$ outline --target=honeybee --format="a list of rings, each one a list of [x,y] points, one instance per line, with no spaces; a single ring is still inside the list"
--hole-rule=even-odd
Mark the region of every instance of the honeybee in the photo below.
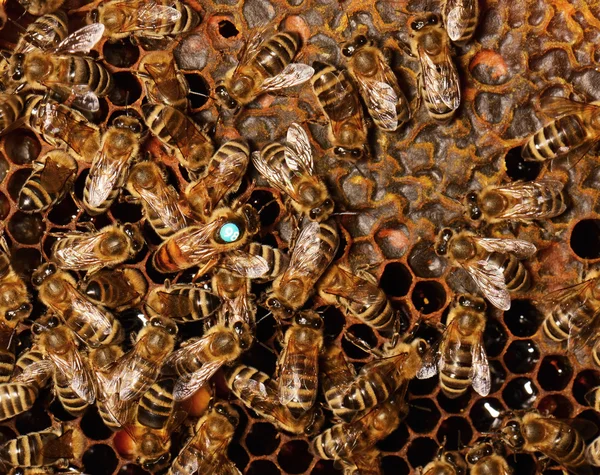
[[[36,49],[49,50],[59,45],[68,36],[68,15],[62,10],[58,10],[51,13],[44,14],[28,25],[24,33],[19,39],[11,54],[27,53]]]
[[[585,394],[585,399],[589,406],[593,408],[597,411],[600,412],[600,386],[599,386],[592,389]]]
[[[566,208],[565,199],[562,191],[564,186],[560,181],[549,179],[541,179],[530,182],[516,182],[501,186],[488,186],[478,192],[472,192],[466,195],[465,206],[470,219],[475,220],[483,219],[489,223],[496,223],[508,220],[526,221],[536,219],[547,219],[555,217],[563,213]]]
[[[28,317],[32,310],[29,293],[25,284],[19,275],[16,273],[11,264],[10,252],[7,244],[4,238],[0,236],[0,325],[6,327],[10,327],[11,332],[22,321]]]
[[[36,16],[44,15],[49,13],[56,12],[63,4],[65,0],[18,0],[22,7],[30,14]]]
[[[488,395],[491,387],[491,379],[490,370],[486,353],[483,343],[483,333],[485,329],[486,319],[485,315],[486,305],[483,299],[474,296],[460,295],[447,316],[447,328],[437,346],[431,348],[423,360],[423,364],[417,374],[417,378],[422,379],[430,378],[439,372],[440,376],[440,385],[445,395],[450,398],[458,397],[465,393],[470,384],[478,394],[484,397]]]
[[[214,151],[214,147],[211,138],[187,115],[175,108],[167,105],[147,103],[142,106],[142,111],[146,125],[159,140],[172,151],[183,167],[194,173],[200,172],[208,163]]]
[[[395,430],[401,421],[408,413],[408,406],[404,401],[405,391],[403,390],[393,396],[389,401],[377,406],[360,418],[352,422],[345,422],[339,423],[321,433],[311,441],[311,448],[313,453],[322,459],[339,460],[350,460],[362,453],[368,453],[374,448],[375,444],[386,437]]]
[[[197,421],[194,434],[174,460],[167,474],[172,475],[192,475],[196,473],[209,473],[217,475],[241,475],[240,471],[228,457],[227,448],[233,437],[236,428],[239,422],[239,417],[236,411],[230,404],[223,402],[216,402],[208,412]]]
[[[286,332],[283,345],[283,350],[278,361],[279,373],[279,400],[281,404],[289,408],[293,415],[300,415],[309,410],[315,403],[318,389],[319,365],[318,366],[319,355],[323,347],[323,319],[317,312],[306,310],[295,315],[293,322]]]
[[[396,77],[386,61],[382,52],[374,46],[374,42],[363,35],[358,35],[342,46],[342,54],[348,58],[349,65],[348,69],[359,89],[361,95],[376,126],[382,130],[391,132],[396,130],[410,119],[411,113],[408,101],[400,88]]]
[[[509,466],[505,459],[494,444],[490,442],[481,442],[469,449],[465,458],[470,470],[470,475],[509,475],[513,474],[513,470]]]
[[[317,284],[319,296],[328,304],[340,307],[345,313],[378,330],[387,330],[392,329],[396,321],[396,313],[387,297],[379,286],[376,278],[366,271],[360,271],[355,273],[341,265],[337,264],[329,267]]]
[[[85,436],[79,427],[63,427],[59,429],[51,429],[38,432],[34,432],[12,439],[0,447],[0,466],[11,467],[31,467],[52,466],[66,468],[71,460],[79,460],[86,445]]]
[[[33,88],[47,88],[60,91],[66,88],[76,95],[76,103],[87,110],[95,111],[99,109],[98,97],[107,96],[114,84],[111,74],[99,63],[88,57],[78,56],[73,53],[88,53],[102,37],[104,30],[104,26],[100,24],[85,26],[71,34],[54,47],[47,43],[24,53],[20,52],[12,55],[9,61],[8,75],[17,85],[17,91],[26,85]]]
[[[545,161],[563,157],[572,152],[577,152],[576,156],[584,156],[599,137],[596,125],[597,118],[600,112],[600,102],[583,103],[560,97],[545,97],[540,100],[541,111],[545,114],[554,118],[554,120],[533,134],[522,148],[521,152],[523,159],[530,161]]]
[[[22,96],[12,93],[14,94],[0,94],[0,135],[10,130],[16,123],[22,111],[23,111],[25,102]]]
[[[381,475],[382,473],[380,463],[380,452],[376,449],[372,449],[352,455],[348,460],[339,460],[335,462],[340,465],[343,470],[343,475]]]
[[[337,229],[333,221],[318,223],[310,220],[302,229],[291,252],[290,262],[285,271],[274,280],[272,290],[267,296],[265,304],[274,315],[281,319],[290,319],[294,313],[302,307],[315,290],[316,283],[332,261],[339,244],[339,237]]]
[[[478,0],[444,0],[442,4],[442,11],[441,11],[445,29],[451,41],[455,43],[462,44],[470,40],[474,33],[478,22],[479,12]]]
[[[181,323],[202,320],[211,316],[217,311],[221,304],[221,300],[219,296],[200,286],[191,284],[172,284],[167,280],[163,286],[153,288],[149,293],[146,300],[145,308],[149,316],[168,316],[176,322]]]
[[[136,422],[127,426],[122,432],[118,432],[115,437],[119,442],[119,446],[121,447],[120,454],[126,458],[134,461],[144,469],[151,472],[160,471],[167,467],[170,460],[171,438],[171,433],[164,430],[150,428]]]
[[[246,350],[251,346],[254,336],[248,324],[241,321],[234,322],[231,326],[226,326],[222,320],[215,325],[208,329],[203,336],[190,339],[184,342],[181,347],[170,355],[165,362],[167,366],[172,368],[179,377],[174,387],[173,396],[176,401],[181,401],[189,398],[212,377],[220,367],[233,363]]]
[[[258,171],[269,183],[273,187],[291,198],[291,203],[298,213],[307,215],[313,221],[323,221],[328,219],[334,208],[334,204],[324,183],[315,173],[311,147],[308,136],[300,125],[293,123],[287,131],[287,146],[276,143],[271,143],[262,148],[261,152],[253,152],[252,157],[253,164]]]
[[[182,110],[186,110],[188,105],[187,95],[189,94],[189,88],[184,76],[178,69],[173,56],[171,52],[163,51],[152,51],[143,57],[138,67],[138,75],[144,82],[147,94],[151,102],[162,103]]]
[[[173,187],[167,184],[165,173],[156,163],[148,161],[137,163],[132,169],[127,182],[127,189],[133,197],[141,202],[147,221],[163,240],[186,227],[186,219],[179,206],[177,193]]]
[[[98,127],[89,121],[81,114],[75,110],[38,95],[33,95],[28,97],[26,101],[24,114],[31,129],[41,135],[43,139],[51,145],[58,147],[66,147],[77,159],[90,163],[100,148],[100,133]]]
[[[130,35],[150,39],[185,33],[194,29],[200,20],[198,14],[188,6],[179,0],[111,0],[98,3],[95,8],[91,9],[87,16],[87,23],[103,23],[105,27],[104,35],[113,40],[125,38]]]
[[[67,233],[52,245],[52,259],[60,269],[87,270],[90,275],[101,268],[117,265],[133,257],[140,251],[145,242],[137,225],[127,223],[123,225],[109,225],[99,231],[87,233],[75,232]]]
[[[279,249],[268,245],[252,242],[248,247],[248,252],[249,254],[262,257],[267,263],[269,270],[261,277],[253,280],[263,282],[272,281],[284,272],[289,263],[289,259],[288,255]]]
[[[187,204],[193,216],[202,221],[206,220],[212,213],[221,201],[231,194],[237,191],[246,172],[250,152],[247,142],[237,139],[228,141],[217,150],[211,159],[202,177],[188,185],[184,193]]]
[[[110,375],[116,382],[120,401],[128,401],[137,399],[151,386],[155,383],[160,373],[162,364],[166,361],[174,348],[178,329],[176,324],[171,319],[164,317],[153,317],[142,329],[138,335],[133,349],[120,358]]]
[[[171,236],[160,245],[154,254],[152,262],[157,271],[164,273],[175,272],[196,266],[203,266],[197,275],[202,275],[217,265],[224,267],[240,275],[250,277],[259,277],[263,275],[269,270],[266,261],[258,256],[253,256],[240,250],[260,228],[260,221],[257,213],[251,206],[246,204],[238,208],[221,208],[216,210],[207,224],[196,225],[185,228]]]
[[[312,64],[316,72],[311,80],[314,92],[329,122],[330,141],[335,145],[333,151],[337,156],[357,159],[362,157],[367,139],[367,131],[358,94],[346,71],[337,69],[330,65],[318,61]]]
[[[175,413],[177,404],[173,397],[173,392],[176,379],[168,378],[156,382],[145,392],[141,398],[137,407],[137,413],[136,418],[138,423],[144,426],[154,429],[164,429],[168,427]]]
[[[145,296],[148,288],[148,284],[144,276],[140,270],[133,268],[125,268],[121,269],[104,269],[97,272],[88,278],[82,283],[81,288],[82,292],[94,303],[119,312],[136,306]]]
[[[226,384],[242,403],[268,421],[272,423],[282,430],[294,434],[300,434],[310,436],[316,434],[322,426],[324,421],[324,416],[320,407],[316,406],[299,417],[295,417],[288,408],[279,402],[277,383],[266,374],[246,365],[239,364],[226,372]]]
[[[327,404],[335,416],[346,421],[356,420],[359,415],[385,401],[415,377],[421,366],[423,357],[428,347],[424,340],[417,339],[410,343],[398,340],[398,333],[395,338],[384,345],[382,351],[370,350],[377,358],[364,365],[356,376],[340,351],[335,349],[329,349],[326,356],[322,361],[322,383]]]
[[[44,304],[54,313],[90,347],[95,348],[119,342],[122,337],[122,329],[120,324],[111,313],[101,307],[95,305],[81,294],[77,289],[77,284],[74,278],[66,272],[58,269],[55,263],[45,263],[32,274],[32,283],[37,288],[40,301]]]
[[[230,325],[237,321],[243,322],[254,328],[255,324],[256,306],[254,302],[254,296],[251,292],[251,281],[245,277],[240,276],[225,269],[218,269],[214,274],[211,280],[211,286],[215,294],[219,296],[221,303],[219,310],[226,322]]]
[[[566,469],[575,473],[590,473],[585,454],[586,445],[582,437],[576,429],[566,422],[550,417],[543,417],[536,410],[525,412],[514,412],[503,422],[498,435],[513,450],[521,452],[540,452],[547,457],[555,461]]]
[[[46,210],[63,199],[67,192],[72,188],[78,168],[75,159],[69,154],[60,150],[52,150],[33,163],[32,173],[24,184],[19,194],[18,202],[18,206],[21,211],[28,212],[41,212]]]
[[[446,451],[440,450],[437,455],[435,460],[431,462],[423,468],[416,469],[419,475],[467,475],[468,468],[464,458],[459,452],[451,451]]]
[[[118,116],[113,120],[112,124],[103,135],[99,152],[95,156],[86,178],[83,199],[83,205],[88,214],[95,215],[105,213],[110,207],[122,188],[127,177],[131,163],[136,159],[139,149],[142,127],[138,119],[128,116]]]
[[[223,80],[219,81],[215,90],[219,102],[224,106],[230,109],[240,108],[250,103],[262,94],[299,85],[309,80],[314,73],[313,67],[299,63],[292,63],[301,46],[301,38],[298,33],[291,31],[278,32],[263,42],[264,35],[260,34],[254,35],[253,39],[247,43],[237,66],[228,72]]]
[[[445,123],[451,119],[460,105],[461,97],[459,78],[454,64],[452,60],[448,35],[444,29],[437,14],[427,13],[414,19],[410,24],[410,38],[412,54],[418,59],[420,64],[419,89],[423,100],[431,118],[440,123]]]
[[[468,231],[462,231],[458,233],[446,227],[439,233],[435,247],[436,255],[447,257],[453,266],[460,266],[470,275],[486,298],[496,307],[505,311],[510,308],[511,301],[509,291],[524,291],[529,288],[531,281],[529,273],[520,260],[532,256],[537,250],[535,246],[529,242],[517,239],[491,238],[481,238]]]
[[[586,459],[589,463],[589,464],[597,467],[600,466],[600,436],[591,442],[586,449]]]

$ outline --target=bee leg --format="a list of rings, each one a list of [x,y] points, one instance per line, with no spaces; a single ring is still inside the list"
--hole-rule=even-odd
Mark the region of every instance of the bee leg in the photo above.
[[[409,43],[399,38],[396,38],[398,45],[403,52],[408,56],[416,60],[416,56],[415,56]]]
[[[137,204],[141,204],[141,200],[138,198],[131,195],[126,195],[120,194],[118,199],[119,203]]]
[[[372,348],[367,342],[356,336],[348,332],[343,335],[347,340],[361,350],[376,357],[381,358],[382,354],[375,348]]]

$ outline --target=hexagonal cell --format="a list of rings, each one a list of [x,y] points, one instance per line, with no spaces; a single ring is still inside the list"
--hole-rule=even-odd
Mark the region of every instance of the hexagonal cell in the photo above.
[[[232,38],[238,35],[239,32],[235,24],[228,20],[225,19],[218,22],[218,30],[220,35],[224,38]]]
[[[7,187],[8,192],[11,199],[15,204],[18,203],[19,194],[24,184],[27,180],[31,174],[31,169],[19,169],[11,175],[8,182]]]
[[[190,93],[188,97],[192,109],[197,109],[206,104],[210,97],[210,90],[208,85],[202,76],[196,73],[189,73],[184,75],[189,87]]]
[[[408,390],[410,394],[418,396],[422,396],[431,394],[438,388],[439,384],[439,378],[436,374],[436,376],[423,380],[415,378],[410,381]]]
[[[81,420],[81,428],[86,436],[93,440],[103,440],[109,438],[113,432],[104,423],[98,412],[97,408],[94,406],[88,409]]]
[[[494,393],[500,389],[506,380],[507,375],[506,371],[500,360],[490,360],[489,363],[492,382],[490,393]]]
[[[277,459],[281,468],[291,474],[297,474],[305,472],[311,464],[313,457],[309,450],[309,446],[307,442],[302,440],[293,440],[283,445],[279,450]]]
[[[535,459],[533,455],[529,454],[522,454],[516,453],[506,458],[509,465],[513,470],[515,474],[524,475],[535,475],[538,473],[537,468],[537,464]]]
[[[344,327],[346,323],[346,319],[342,313],[337,307],[331,306],[327,306],[321,310],[317,309],[322,314],[325,324],[324,330],[324,334],[328,339],[332,340],[336,339],[338,335],[342,332]]]
[[[403,224],[393,221],[395,222],[387,222],[384,224],[384,228],[379,229],[375,234],[375,240],[385,257],[389,259],[397,259],[401,257],[406,253],[410,240],[410,234],[408,228]]]
[[[441,414],[434,401],[430,399],[419,398],[411,400],[409,413],[406,419],[406,424],[415,432],[421,434],[425,434],[434,429],[438,422]]]
[[[32,245],[40,242],[45,230],[45,226],[43,216],[37,213],[30,214],[17,211],[10,219],[8,225],[9,232],[15,240],[22,244],[27,244]]]
[[[21,436],[34,432],[41,431],[51,426],[52,422],[45,408],[45,402],[43,397],[38,397],[38,398],[30,410],[15,417],[15,427]]]
[[[248,475],[279,475],[280,471],[279,470],[274,463],[267,460],[256,460],[251,463],[246,473]]]
[[[537,409],[543,414],[548,414],[561,419],[567,419],[571,417],[573,410],[573,405],[566,397],[559,394],[552,394],[544,397],[537,406]]]
[[[509,408],[518,410],[531,408],[539,393],[537,388],[530,378],[520,377],[514,379],[507,384],[502,394],[503,399]]]
[[[76,220],[77,217],[80,210],[79,209],[70,195],[66,195],[61,202],[53,206],[48,214],[48,219],[54,224],[64,226]]]
[[[6,154],[11,161],[18,165],[24,165],[29,164],[35,160],[39,155],[41,151],[41,144],[33,132],[25,129],[17,129],[6,136],[4,145]]]
[[[572,229],[570,240],[570,247],[576,255],[583,259],[596,259],[600,257],[600,220],[594,219],[586,219],[578,222]]]
[[[513,373],[520,374],[528,373],[534,369],[540,357],[540,352],[535,343],[531,340],[518,340],[512,342],[509,346],[504,356],[504,361],[508,370]]]
[[[410,444],[407,450],[407,457],[409,462],[413,469],[427,465],[435,456],[439,448],[438,442],[430,438],[420,437],[414,439]]]
[[[482,433],[488,432],[498,424],[505,408],[499,400],[495,398],[481,398],[476,401],[470,411],[469,416],[474,428],[478,431]]]
[[[124,68],[133,66],[139,58],[140,54],[139,47],[132,44],[130,38],[126,38],[112,42],[110,41],[105,42],[103,46],[103,56],[106,62],[117,67]]]
[[[7,174],[9,170],[10,166],[4,155],[0,153],[0,183],[3,181]]]
[[[505,158],[506,174],[513,181],[523,180],[524,181],[530,181],[536,179],[541,170],[542,164],[541,162],[526,161],[521,157],[521,147],[510,149]]]
[[[424,314],[429,314],[437,311],[444,307],[446,300],[446,293],[444,287],[436,281],[421,281],[416,284],[412,292],[411,297],[413,304],[418,311]]]
[[[357,324],[350,326],[347,330],[347,332],[366,343],[369,348],[375,348],[378,342],[377,337],[371,327],[364,324]],[[361,359],[367,358],[370,354],[365,352],[352,342],[345,338],[342,341],[342,347],[345,354],[350,358]]]
[[[572,393],[578,403],[584,405],[588,405],[585,396],[590,390],[600,386],[600,372],[595,370],[584,370],[576,375],[573,384]]]
[[[488,357],[495,357],[501,354],[507,342],[507,336],[503,327],[499,322],[492,318],[487,318],[486,327],[484,333],[484,344]]]
[[[5,194],[0,192],[0,219],[3,220],[7,217],[10,212],[10,202],[6,195]]]
[[[330,460],[318,460],[310,473],[313,475],[341,475],[342,471],[334,467],[334,461]]]
[[[267,455],[271,454],[276,450],[280,443],[278,431],[276,429],[272,424],[265,422],[255,422],[252,426],[245,439],[246,445],[251,454],[258,456]]]
[[[454,416],[443,420],[437,432],[436,437],[438,441],[441,445],[445,440],[445,448],[448,450],[459,450],[469,445],[473,435],[473,432],[469,423],[465,418]]]
[[[410,468],[406,461],[400,457],[394,456],[386,456],[381,458],[381,467],[383,475],[407,475],[411,473]]]
[[[448,398],[443,391],[439,391],[437,397],[438,403],[443,410],[450,413],[462,413],[466,408],[468,406],[471,399],[471,391],[467,389],[467,392],[460,396],[455,398]]]
[[[528,337],[533,335],[536,333],[544,318],[541,312],[535,307],[531,301],[527,300],[513,300],[511,303],[511,307],[508,311],[504,312],[504,321],[508,329],[514,336],[521,337]]]
[[[259,213],[262,227],[268,227],[276,222],[281,210],[273,194],[267,190],[259,189],[252,192],[248,201]]]
[[[141,84],[134,74],[129,72],[118,72],[113,74],[114,86],[108,97],[113,104],[117,106],[123,106],[130,105],[135,102],[140,98],[142,91]]]
[[[237,467],[242,470],[249,464],[250,458],[247,453],[239,443],[233,442],[229,444],[228,451],[228,456],[231,461],[234,462]]]
[[[541,387],[548,391],[559,391],[564,389],[569,383],[573,375],[573,369],[568,358],[563,356],[555,355],[544,357],[538,371],[538,381]]]
[[[405,296],[408,292],[412,283],[412,276],[410,272],[404,264],[397,262],[393,262],[386,265],[380,280],[380,286],[388,296],[399,297]]]
[[[447,260],[437,255],[434,251],[434,243],[431,241],[419,241],[412,249],[408,258],[408,264],[416,276],[424,278],[437,278],[441,276],[447,267]]]
[[[390,435],[383,440],[377,443],[377,448],[382,451],[387,452],[395,452],[401,450],[406,444],[409,440],[410,436],[406,423],[401,423]]]
[[[91,475],[112,475],[118,464],[118,460],[114,451],[110,446],[103,444],[92,445],[83,455],[82,460],[84,466],[85,472]]]

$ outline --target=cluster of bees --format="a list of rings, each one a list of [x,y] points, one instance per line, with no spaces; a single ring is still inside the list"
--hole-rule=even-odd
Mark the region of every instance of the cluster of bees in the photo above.
[[[117,224],[56,235],[49,260],[36,269],[30,282],[48,313],[31,324],[32,298],[28,286],[13,269],[7,245],[0,255],[0,420],[7,420],[31,409],[42,389],[50,384],[66,412],[78,417],[94,404],[106,426],[131,438],[131,457],[149,471],[179,475],[199,473],[240,474],[226,454],[239,420],[235,407],[215,398],[195,424],[180,451],[171,458],[171,434],[190,418],[184,403],[208,385],[219,370],[237,400],[284,432],[310,436],[314,455],[335,461],[345,474],[380,474],[378,443],[394,431],[408,413],[407,386],[413,378],[428,379],[438,374],[442,391],[452,399],[472,389],[485,397],[491,390],[490,370],[483,342],[487,301],[500,310],[510,309],[511,293],[529,289],[532,280],[523,260],[536,254],[536,246],[521,239],[485,237],[470,229],[441,229],[434,251],[469,274],[482,294],[455,296],[442,337],[432,346],[410,332],[401,336],[398,314],[369,271],[333,262],[340,243],[334,200],[315,169],[310,137],[302,124],[292,123],[284,140],[253,151],[243,138],[229,140],[216,149],[210,132],[200,127],[187,115],[189,89],[170,52],[152,51],[141,60],[138,73],[147,95],[139,117],[127,110],[103,131],[85,118],[115,86],[109,70],[87,54],[102,37],[151,39],[184,35],[201,21],[196,12],[179,0],[108,0],[88,8],[87,25],[69,34],[62,1],[20,1],[35,19],[2,64],[4,92],[0,98],[0,130],[4,133],[24,124],[55,148],[37,160],[18,197],[18,208],[26,213],[47,211],[71,191],[80,163],[90,165],[80,206],[91,216],[103,215],[117,199],[137,203],[161,241],[152,254],[152,266],[160,273],[173,274],[197,267],[196,283],[166,283],[151,289],[140,270],[124,265],[146,246],[138,224]],[[237,65],[217,84],[214,99],[220,109],[238,111],[261,95],[310,82],[327,120],[334,155],[353,162],[369,155],[363,103],[379,133],[394,132],[411,120],[412,110],[381,50],[366,36],[358,35],[341,47],[349,65],[346,70],[318,61],[310,65],[294,61],[303,46],[300,33],[285,30],[249,41]],[[600,465],[600,441],[587,446],[576,426],[532,410],[504,414],[494,432],[462,451],[443,451],[420,474],[510,474],[505,452],[540,452],[574,474],[591,473],[590,464]],[[410,22],[411,43],[402,47],[420,62],[419,96],[433,120],[442,125],[450,121],[461,103],[461,88],[449,45],[469,42],[478,21],[476,0],[445,0],[440,15],[425,12]],[[469,219],[494,224],[556,218],[567,209],[561,181],[547,178],[469,192],[462,204]],[[67,424],[11,439],[0,448],[0,465],[5,473],[30,475],[72,473],[86,445],[80,428]],[[600,284],[598,274],[590,274],[584,281],[547,296],[544,335],[554,342],[567,342],[575,352],[591,354],[600,365],[600,346],[595,334]],[[555,119],[532,136],[522,148],[525,160],[548,161],[573,153],[585,154],[597,138],[598,106],[550,96],[541,106]],[[260,176],[286,199],[293,232],[288,251],[257,242],[261,213],[247,203],[251,190],[239,193],[251,161]],[[325,342],[323,316],[306,306],[313,296],[391,338],[380,350],[347,333],[344,338],[375,357],[357,372],[339,347]],[[282,346],[275,377],[237,361],[255,342],[257,304],[267,309],[278,320]],[[160,141],[189,173],[189,184],[180,194],[170,185],[161,163],[142,157],[143,143],[151,136]],[[129,351],[123,351],[124,329],[115,314],[137,306],[144,307],[145,323]],[[14,334],[22,323],[30,323],[34,344],[16,358]],[[178,342],[179,327],[204,321],[202,336]],[[325,413],[316,398],[320,392],[335,423],[324,430]],[[587,394],[591,407],[600,408],[600,387]],[[253,295],[253,283],[271,283],[264,295]],[[71,271],[86,273],[79,281]]]

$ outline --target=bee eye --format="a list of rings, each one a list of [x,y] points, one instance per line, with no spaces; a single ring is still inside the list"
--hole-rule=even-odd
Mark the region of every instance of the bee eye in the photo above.
[[[156,318],[152,318],[150,321],[150,324],[155,327],[160,327],[161,325],[161,324],[160,320]]]
[[[309,214],[309,218],[312,220],[316,220],[317,218],[321,213],[321,212],[320,208],[314,208],[310,210]]]
[[[362,156],[362,151],[359,149],[355,149],[351,151],[351,155],[355,158],[358,158]]]
[[[350,57],[352,56],[354,51],[354,47],[350,46],[347,46],[342,49],[342,54],[346,57]]]
[[[32,331],[35,335],[39,335],[44,331],[44,327],[41,325],[37,323],[36,323],[32,325],[31,329]]]
[[[417,352],[421,355],[423,355],[427,350],[427,345],[424,341],[420,341],[417,346]]]
[[[476,202],[477,200],[477,194],[475,193],[469,193],[467,196],[467,200],[471,202]]]
[[[471,219],[473,220],[477,220],[481,218],[482,214],[480,210],[478,209],[473,209],[471,213]]]
[[[467,298],[463,296],[460,296],[458,300],[459,305],[464,306],[469,306],[469,302]]]
[[[359,45],[363,45],[367,43],[367,38],[363,35],[359,35],[356,39],[356,43]]]
[[[48,320],[47,325],[50,328],[55,328],[55,327],[59,326],[60,322],[58,318],[56,317],[52,317]]]
[[[346,151],[344,148],[340,147],[335,147],[333,151],[335,155],[341,156],[345,156],[346,152]]]
[[[99,13],[97,9],[93,9],[90,13],[90,18],[93,23],[97,23],[99,18]]]
[[[434,15],[429,18],[429,24],[430,24],[434,25],[438,23],[438,19],[437,16]]]

